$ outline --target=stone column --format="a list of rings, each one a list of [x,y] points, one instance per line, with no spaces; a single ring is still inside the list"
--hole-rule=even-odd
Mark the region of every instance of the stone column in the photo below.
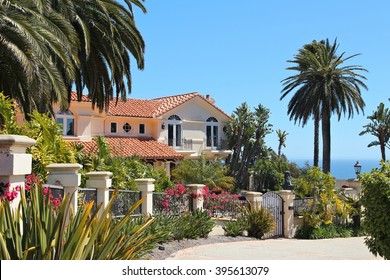
[[[151,215],[153,214],[153,192],[155,189],[154,183],[155,179],[149,179],[135,179],[136,184],[138,188],[141,192],[141,197],[146,199],[142,202],[141,208],[141,212],[142,214]]]
[[[96,203],[97,205],[102,204],[102,205],[99,211],[99,214],[104,211],[105,208],[108,204],[110,198],[109,195],[109,189],[111,188],[112,184],[112,180],[111,178],[113,174],[112,172],[98,171],[93,171],[95,172],[90,172],[86,173],[87,178],[86,185],[87,188],[92,188],[96,189],[97,195],[97,199]]]
[[[25,175],[31,174],[32,162],[32,154],[26,154],[26,148],[32,146],[36,141],[26,136],[16,135],[0,135],[0,182],[5,184],[9,183],[10,185],[9,191],[13,190],[18,186],[24,188]],[[20,201],[20,193],[10,204],[12,209],[16,209]]]
[[[262,194],[261,192],[243,191],[242,194],[250,204],[251,205],[253,205],[258,204],[256,205],[261,206],[262,198]]]
[[[203,190],[205,186],[206,185],[200,184],[191,184],[187,185],[191,190],[192,195],[193,209],[191,210],[195,211],[196,209],[203,210],[204,199],[203,194]]]
[[[70,202],[75,212],[77,211],[78,207],[77,201],[78,197],[78,192],[77,190],[81,183],[81,176],[78,172],[82,167],[82,165],[75,163],[58,163],[54,164],[51,164],[45,167],[49,172],[48,178],[47,180],[47,184],[63,186],[64,190],[64,196],[68,195],[72,195]]]
[[[284,203],[283,206],[284,211],[283,220],[283,229],[284,237],[287,238],[293,238],[295,234],[294,229],[294,207],[293,203],[295,196],[295,194],[290,190],[281,190],[279,194],[282,198]]]

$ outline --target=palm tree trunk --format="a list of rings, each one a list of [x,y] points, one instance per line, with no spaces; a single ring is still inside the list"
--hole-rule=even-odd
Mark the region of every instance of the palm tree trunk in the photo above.
[[[318,114],[315,114],[314,121],[314,153],[313,162],[313,166],[318,167],[319,165],[319,118]]]
[[[331,167],[331,134],[330,127],[331,129],[330,122],[330,113],[325,110],[323,110],[322,117],[322,131],[323,151],[323,164],[322,168],[324,173],[330,173]]]
[[[386,161],[385,148],[385,144],[383,143],[382,142],[380,146],[381,152],[381,156],[383,161]]]

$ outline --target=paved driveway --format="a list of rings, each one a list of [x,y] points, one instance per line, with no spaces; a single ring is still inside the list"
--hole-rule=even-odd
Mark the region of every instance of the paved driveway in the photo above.
[[[204,245],[185,249],[178,252],[172,257],[167,258],[167,260],[383,260],[379,257],[376,257],[370,253],[367,247],[364,243],[364,237],[356,237],[352,238],[344,238],[313,240],[281,239],[273,239],[254,241],[249,241],[222,243],[208,245]]]

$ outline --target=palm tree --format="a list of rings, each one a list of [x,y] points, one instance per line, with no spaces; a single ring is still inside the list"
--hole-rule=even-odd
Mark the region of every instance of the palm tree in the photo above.
[[[281,151],[282,147],[286,147],[286,138],[288,134],[286,131],[283,131],[279,129],[276,130],[276,131],[279,143],[278,148],[278,159],[280,159],[281,153]]]
[[[294,60],[288,61],[297,65],[286,69],[300,72],[283,80],[282,99],[288,95],[292,91],[296,90],[288,105],[288,113],[291,119],[297,121],[306,120],[311,116],[318,117],[322,125],[323,155],[323,172],[330,173],[331,144],[330,123],[331,115],[335,113],[340,121],[342,114],[347,114],[348,118],[353,117],[355,111],[358,113],[364,109],[365,104],[362,98],[360,88],[368,89],[363,81],[366,77],[356,72],[361,71],[368,71],[359,65],[350,65],[344,66],[343,63],[358,55],[358,54],[350,56],[344,58],[344,52],[340,55],[336,54],[338,48],[337,39],[331,45],[328,39],[323,43],[315,44],[315,52],[304,48],[299,51]]]
[[[31,1],[15,0],[13,1],[0,1],[0,89],[5,95],[18,101],[26,116],[36,108],[41,112],[51,111],[51,103],[60,103],[61,109],[65,110],[69,104],[71,89],[75,84],[80,100],[84,87],[88,89],[92,104],[102,110],[106,107],[115,94],[124,99],[131,90],[130,56],[135,57],[139,70],[144,68],[144,51],[145,45],[142,37],[135,24],[132,5],[136,6],[146,12],[140,0],[125,0],[126,7],[115,0],[87,0],[83,1],[63,0],[35,0]]]
[[[380,146],[382,161],[386,161],[385,147],[390,148],[390,142],[389,144],[390,136],[390,113],[389,108],[385,108],[383,102],[378,105],[376,112],[375,110],[372,115],[367,117],[370,121],[372,122],[364,126],[364,130],[358,135],[363,135],[368,133],[376,137],[378,141],[374,141],[369,144],[368,143],[368,147],[376,146]]]
[[[64,77],[68,79],[75,75],[75,65],[77,65],[77,56],[78,40],[73,28],[67,20],[60,14],[47,11],[48,0],[37,0],[33,1],[0,1],[0,90],[7,96],[12,98],[18,102],[26,115],[36,108],[42,112],[48,110],[52,102],[57,102],[61,104],[62,108],[66,108],[68,103],[66,86],[64,82]]]
[[[138,6],[145,14],[146,10],[140,0],[125,0],[127,8],[119,3],[115,0],[87,0],[83,1],[65,0],[51,0],[53,9],[62,14],[70,21],[77,33],[80,43],[78,50],[78,57],[80,61],[80,67],[77,67],[76,75],[74,80],[79,99],[81,99],[84,86],[88,89],[88,94],[92,101],[92,107],[96,105],[101,111],[108,106],[108,102],[114,98],[114,90],[116,98],[121,97],[124,101],[131,88],[130,54],[136,59],[138,69],[143,69],[144,65],[144,54],[145,44],[142,37],[135,24],[134,15],[132,5]],[[70,85],[68,84],[70,94]]]

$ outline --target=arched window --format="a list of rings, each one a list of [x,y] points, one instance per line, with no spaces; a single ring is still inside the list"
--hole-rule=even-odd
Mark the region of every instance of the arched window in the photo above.
[[[177,115],[172,115],[168,117],[168,120],[175,120],[179,121],[182,119]]]
[[[207,147],[218,147],[219,127],[217,123],[218,123],[218,120],[214,117],[210,117],[205,121],[207,122],[206,129],[206,143]]]
[[[177,115],[172,115],[168,117],[168,145],[172,147],[181,147],[182,145],[182,131],[181,118]]]
[[[60,124],[62,127],[64,137],[65,136],[74,136],[75,134],[74,126],[74,121],[75,121],[73,113],[70,110],[62,111],[61,110],[57,112],[56,117],[56,122]]]

